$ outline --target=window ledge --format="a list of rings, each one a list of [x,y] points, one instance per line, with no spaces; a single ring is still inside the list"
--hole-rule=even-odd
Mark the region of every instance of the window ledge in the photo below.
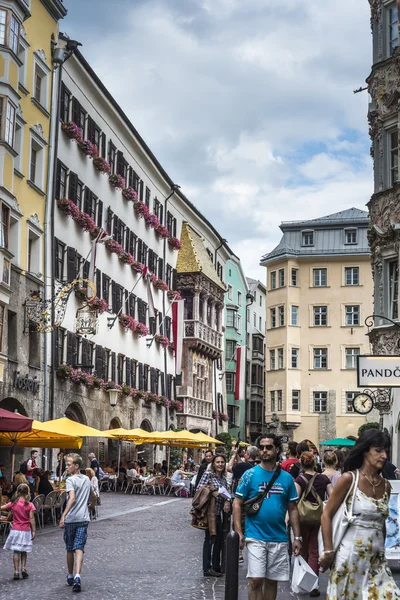
[[[310,325],[310,328],[323,329],[330,328],[333,326],[327,325]]]
[[[44,106],[33,97],[31,97],[31,101],[33,105],[37,107],[47,118],[50,118],[51,115],[50,114]]]
[[[0,146],[2,146],[6,148],[11,155],[15,158],[19,155],[18,154],[14,148],[4,140],[0,140]]]
[[[0,45],[2,52],[6,52],[10,54],[13,58],[19,67],[21,67],[23,64],[19,57],[15,53],[9,46],[2,44],[0,44]]]
[[[18,85],[20,91],[26,96],[30,94],[29,90],[28,90],[20,81]]]
[[[29,179],[28,178],[27,183],[32,189],[33,189],[40,195],[43,197],[47,196],[46,195],[44,191],[37,186],[34,182]]]
[[[24,179],[25,176],[21,173],[18,169],[14,168],[14,174],[21,179]]]
[[[361,284],[342,284],[341,287],[344,288],[359,288],[364,286]]]
[[[287,326],[283,325],[278,325],[280,326],[272,327],[267,328],[268,332],[270,330],[272,331],[278,329],[283,329]]]
[[[358,325],[341,325],[341,328],[361,328],[365,326],[361,324],[360,324]]]
[[[328,289],[332,286],[318,286],[310,285],[309,288],[312,289]]]
[[[35,366],[28,363],[28,367],[31,369],[40,371],[41,369],[41,367],[39,366]]]
[[[328,371],[332,371],[332,369],[328,368],[313,368],[309,369],[309,371],[324,372]]]

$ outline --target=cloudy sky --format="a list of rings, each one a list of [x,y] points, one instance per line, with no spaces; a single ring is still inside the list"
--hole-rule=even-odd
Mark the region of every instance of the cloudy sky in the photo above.
[[[318,217],[353,206],[363,209],[372,192],[372,172],[366,114],[368,98],[366,91],[355,95],[352,90],[363,86],[371,65],[371,43],[368,0],[337,0],[331,2],[316,0],[103,0],[64,0],[69,12],[61,27],[69,36],[82,42],[82,52],[125,111],[172,178],[223,235],[241,259],[247,275],[265,280],[264,269],[259,266],[259,258],[280,242],[280,221]]]

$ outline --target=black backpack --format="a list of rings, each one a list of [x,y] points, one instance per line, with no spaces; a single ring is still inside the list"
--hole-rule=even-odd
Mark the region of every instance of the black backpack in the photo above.
[[[27,461],[25,461],[20,464],[20,470],[19,468],[20,473],[24,474],[25,476],[28,471],[27,465]]]

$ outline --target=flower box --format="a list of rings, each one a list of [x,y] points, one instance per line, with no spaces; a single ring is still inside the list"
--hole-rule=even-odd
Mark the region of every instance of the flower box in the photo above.
[[[105,158],[98,156],[93,159],[93,165],[99,172],[109,174],[111,173],[111,168],[109,163]]]
[[[69,379],[71,371],[72,371],[72,367],[66,364],[60,364],[56,369],[56,373],[57,377],[63,380],[65,380]]]
[[[126,200],[133,201],[137,201],[137,192],[131,187],[127,187],[129,188],[123,188],[122,191],[122,195]]]
[[[136,214],[141,217],[145,217],[149,214],[149,210],[147,206],[142,202],[138,201],[135,201],[134,204],[134,209]]]
[[[107,240],[104,244],[110,252],[115,253],[119,256],[124,251],[122,245],[114,240]]]
[[[141,323],[129,315],[123,315],[123,314],[118,317],[120,323],[125,329],[130,331],[139,337],[142,337],[148,335],[149,331],[146,325]]]
[[[75,220],[85,231],[91,232],[95,229],[96,225],[95,221],[94,220],[91,216],[86,213],[85,214],[82,210],[79,215]]]
[[[88,303],[91,309],[99,313],[99,314],[103,314],[104,312],[108,311],[109,307],[107,302],[103,299],[102,299],[97,296],[95,296],[88,299]]]
[[[177,300],[182,300],[182,297],[179,291],[175,290],[168,290],[167,295],[168,298],[171,302]]]
[[[164,239],[170,238],[169,237],[169,231],[166,227],[161,224],[159,224],[155,229],[156,234],[160,237]]]
[[[135,261],[131,263],[131,269],[137,273],[142,273],[144,269],[145,268],[143,264],[138,261],[134,260]]]
[[[154,340],[155,338],[155,342],[165,348],[168,348],[170,344],[170,341],[168,337],[161,335],[156,334]]]
[[[124,178],[121,175],[117,174],[112,174],[110,175],[109,176],[109,182],[111,186],[117,189],[121,189],[125,188],[126,183]]]
[[[80,210],[74,202],[68,199],[59,199],[61,200],[57,200],[57,205],[60,209],[65,215],[70,216],[75,220],[79,218],[80,214]]]
[[[160,223],[159,219],[156,215],[152,213],[148,213],[148,214],[144,216],[144,217],[146,224],[147,227],[155,229]]]
[[[66,122],[62,123],[61,127],[63,132],[66,134],[69,139],[74,140],[81,140],[83,135],[81,128],[80,129],[76,123],[71,121],[72,122]]]
[[[135,260],[133,256],[129,253],[123,250],[119,255],[120,260],[125,263],[131,265]]]
[[[180,250],[182,248],[182,244],[178,237],[169,237],[168,240],[169,245],[174,249],[176,250]]]
[[[98,156],[98,151],[96,147],[93,143],[88,140],[79,140],[78,142],[78,146],[82,153],[92,158],[97,158]]]
[[[161,279],[156,279],[156,281],[152,283],[156,289],[163,291],[168,291],[168,285]]]
[[[103,386],[102,386],[104,391],[113,390],[123,391],[121,386],[115,382],[111,380],[106,381],[108,382],[103,382]]]

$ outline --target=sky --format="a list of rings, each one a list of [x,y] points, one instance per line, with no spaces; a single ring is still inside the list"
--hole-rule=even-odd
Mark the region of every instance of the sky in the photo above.
[[[265,280],[265,269],[259,266],[261,256],[273,249],[282,237],[279,225],[282,221],[314,218],[352,207],[364,209],[372,193],[372,164],[367,120],[368,96],[366,91],[353,95],[353,90],[364,86],[371,67],[371,44],[369,4],[366,0],[337,0],[333,2],[286,0],[111,0],[63,0],[69,12],[59,28],[83,44],[81,51],[120,105],[173,180],[181,186],[183,192],[212,223],[240,258],[246,276]]]

